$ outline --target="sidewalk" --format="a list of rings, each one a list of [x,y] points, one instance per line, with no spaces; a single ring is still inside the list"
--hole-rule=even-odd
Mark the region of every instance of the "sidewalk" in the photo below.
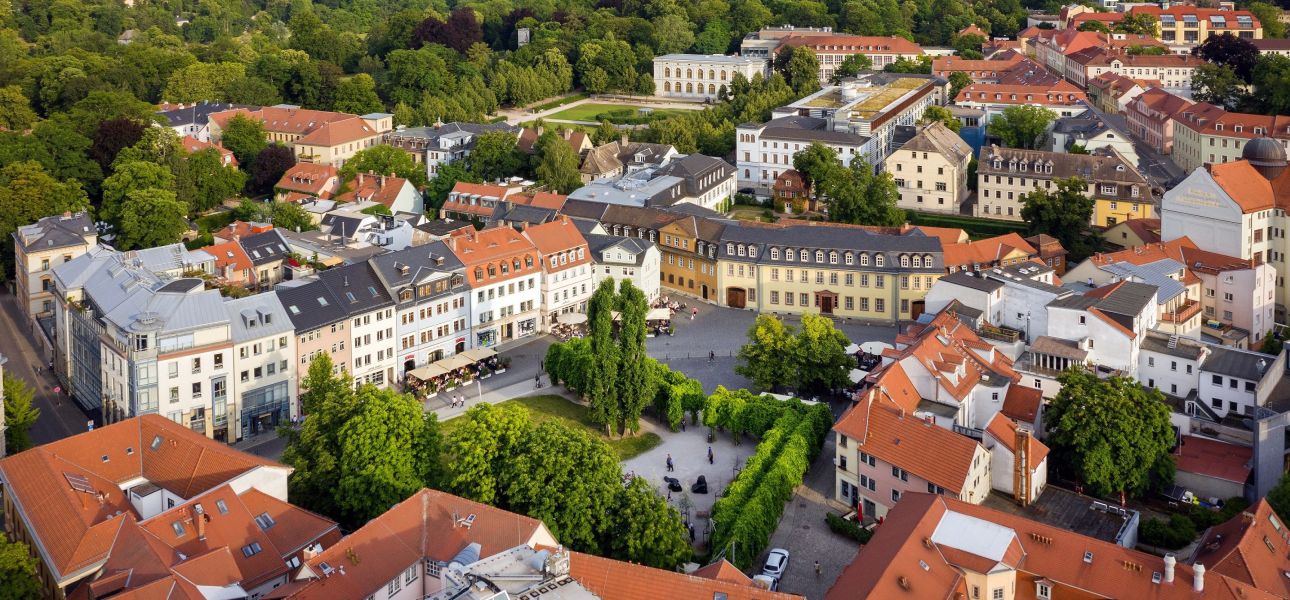
[[[521,397],[539,395],[559,395],[576,402],[577,398],[562,386],[551,386],[548,378],[544,374],[541,388],[536,388],[533,379],[489,391],[484,391],[481,397],[478,392],[482,388],[474,382],[458,387],[454,391],[437,395],[424,401],[423,406],[426,412],[436,413],[440,422],[454,418],[463,414],[473,406],[482,402],[494,404]],[[464,394],[466,398],[465,406],[449,407],[449,397],[456,394]]]

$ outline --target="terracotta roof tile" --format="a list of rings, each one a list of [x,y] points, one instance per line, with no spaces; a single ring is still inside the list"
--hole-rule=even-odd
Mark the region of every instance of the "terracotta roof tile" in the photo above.
[[[1290,580],[1283,575],[1290,570],[1290,559],[1287,552],[1286,523],[1275,512],[1265,499],[1260,499],[1257,504],[1226,522],[1213,527],[1205,532],[1189,562],[1205,564],[1210,571],[1283,597],[1290,597]]]
[[[1009,385],[1001,410],[1001,413],[1015,420],[1030,423],[1035,423],[1042,403],[1042,390],[1017,384]]]
[[[819,51],[840,52],[889,53],[912,54],[916,55],[923,54],[923,49],[917,44],[899,36],[860,36],[840,34],[824,35],[810,35],[790,34],[782,38],[782,44],[790,46],[807,46]]]
[[[533,243],[510,227],[500,226],[475,232],[458,230],[447,240],[450,248],[466,268],[468,280],[472,286],[487,285],[491,282],[541,272],[539,251]],[[488,266],[498,267],[493,275],[489,275]],[[480,267],[483,273],[477,273],[475,267]],[[503,262],[506,267],[506,273],[502,273]]]
[[[1184,435],[1181,444],[1174,455],[1178,471],[1194,473],[1213,478],[1244,484],[1251,470],[1253,452],[1251,447],[1232,444],[1201,437]]]
[[[1001,412],[996,414],[985,429],[990,434],[1011,452],[1015,455],[1017,447],[1016,438],[1018,426],[1014,421]],[[1036,468],[1047,456],[1050,449],[1032,434],[1029,438],[1029,450],[1030,464]]]
[[[591,263],[591,254],[586,240],[571,220],[566,216],[560,216],[557,220],[541,224],[526,227],[522,233],[536,248],[543,258],[545,269],[549,272],[556,272]],[[551,257],[568,251],[575,253],[565,262],[552,265]],[[578,259],[577,250],[582,250],[582,257]]]
[[[688,575],[576,552],[570,552],[570,575],[584,587],[604,600],[655,600],[660,598],[706,600],[717,598],[719,592],[728,600],[801,600],[800,596],[764,590],[751,585],[693,575]]]
[[[751,585],[753,580],[728,561],[724,559],[720,559],[716,562],[712,563],[697,570],[692,574],[695,576],[738,584],[745,585]]]

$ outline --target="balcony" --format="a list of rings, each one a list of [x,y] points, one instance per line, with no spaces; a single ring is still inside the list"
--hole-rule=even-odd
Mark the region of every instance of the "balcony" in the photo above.
[[[982,325],[977,332],[979,336],[987,339],[991,339],[1008,343],[1014,343],[1021,339],[1022,332],[1012,329],[1004,327],[991,325]]]
[[[1190,320],[1201,312],[1201,304],[1195,300],[1187,300],[1176,308],[1160,315],[1160,320],[1165,322],[1174,323],[1185,323]]]

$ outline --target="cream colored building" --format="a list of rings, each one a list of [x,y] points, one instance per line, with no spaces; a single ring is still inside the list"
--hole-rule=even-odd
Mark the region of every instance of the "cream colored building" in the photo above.
[[[1290,116],[1270,116],[1230,112],[1208,103],[1198,103],[1174,114],[1172,120],[1174,127],[1173,160],[1184,172],[1191,172],[1205,165],[1228,163],[1240,159],[1245,145],[1250,140],[1266,136],[1275,140],[1285,148],[1290,148]]]
[[[312,110],[286,105],[280,105],[256,110],[236,109],[210,114],[209,130],[213,141],[221,140],[224,129],[233,117],[240,114],[263,123],[265,128],[267,141],[286,145],[292,149],[298,161],[329,165],[339,167],[357,152],[380,143],[383,136],[393,128],[393,116],[386,113],[376,113],[360,116],[335,112]]]
[[[759,74],[767,76],[769,65],[768,59],[742,56],[687,54],[669,54],[653,58],[653,74],[656,96],[695,99],[716,99],[722,86],[728,88],[736,73],[748,80]]]
[[[959,214],[961,201],[969,194],[967,177],[969,164],[972,158],[971,149],[959,136],[939,122],[934,122],[921,128],[914,138],[893,152],[883,164],[883,168],[894,177],[900,193],[898,207],[910,210]]]
[[[15,291],[30,327],[38,331],[38,318],[53,317],[55,308],[55,284],[53,274],[53,267],[68,262],[85,253],[97,244],[97,230],[91,217],[86,212],[70,213],[46,217],[33,224],[20,227],[13,233],[15,249]]]
[[[1086,194],[1097,201],[1093,217],[1095,226],[1109,226],[1130,218],[1149,218],[1154,215],[1150,187],[1145,178],[1119,154],[1112,149],[1099,150],[1096,154],[1084,155],[986,146],[981,149],[978,165],[978,197],[974,216],[1017,221],[1022,221],[1023,196],[1037,189],[1052,191],[1056,189],[1058,180],[1074,177],[1083,178],[1087,185]]]

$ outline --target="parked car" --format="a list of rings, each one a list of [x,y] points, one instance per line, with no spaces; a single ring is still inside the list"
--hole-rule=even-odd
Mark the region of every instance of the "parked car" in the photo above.
[[[774,548],[770,552],[762,572],[763,575],[779,580],[786,571],[789,561],[789,553],[786,549],[778,548]]]
[[[775,578],[762,574],[758,574],[753,577],[753,585],[760,588],[770,591],[777,591],[778,589],[779,580]]]

